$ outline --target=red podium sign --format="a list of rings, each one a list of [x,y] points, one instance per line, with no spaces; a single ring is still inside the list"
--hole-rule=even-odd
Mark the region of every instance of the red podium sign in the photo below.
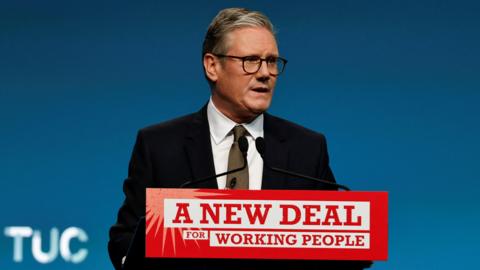
[[[240,190],[180,189],[150,189],[146,193],[146,257],[153,258],[224,258],[340,260],[387,260],[388,226],[388,194],[384,192],[354,192],[287,190],[262,190],[258,191]]]

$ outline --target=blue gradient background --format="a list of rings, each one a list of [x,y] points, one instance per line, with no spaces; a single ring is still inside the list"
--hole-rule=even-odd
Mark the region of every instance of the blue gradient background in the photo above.
[[[480,5],[478,1],[296,1],[207,1],[177,1],[169,3],[157,1],[2,1],[0,5],[0,207],[0,269],[111,269],[106,248],[109,228],[123,199],[121,190],[136,133],[139,128],[198,110],[208,100],[209,94],[200,63],[200,49],[206,27],[217,11],[225,7],[242,6],[265,12],[277,26],[280,51],[289,61],[286,72],[279,80],[270,112],[324,133],[328,139],[332,166],[338,180],[356,190],[388,191],[390,195],[389,261],[376,263],[372,269],[467,269],[475,266],[474,255],[480,238],[478,234],[479,213],[477,209],[480,174],[478,170],[480,97]],[[3,235],[3,227],[29,225],[46,234],[51,227],[77,226],[87,230],[89,255],[84,263],[77,265],[68,264],[59,259],[49,265],[40,265],[33,260],[28,243],[24,248],[24,262],[15,265],[12,260],[12,240]]]

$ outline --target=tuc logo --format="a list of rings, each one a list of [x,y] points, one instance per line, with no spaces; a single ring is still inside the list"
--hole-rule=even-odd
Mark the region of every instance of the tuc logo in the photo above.
[[[88,240],[88,236],[85,231],[77,227],[70,227],[61,232],[58,228],[54,227],[50,230],[50,241],[49,250],[47,251],[42,250],[42,242],[44,239],[40,230],[35,230],[27,226],[10,226],[4,228],[4,235],[13,239],[13,261],[19,263],[23,261],[24,257],[24,240],[31,239],[31,252],[34,259],[38,262],[44,264],[50,263],[56,260],[59,255],[67,262],[77,264],[83,262],[86,258],[88,254],[88,250],[85,248],[80,248],[74,251],[71,250],[71,245],[72,239],[81,243],[86,243]]]

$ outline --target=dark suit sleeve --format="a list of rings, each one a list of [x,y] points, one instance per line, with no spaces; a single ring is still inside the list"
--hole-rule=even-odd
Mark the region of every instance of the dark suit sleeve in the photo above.
[[[145,215],[145,189],[152,178],[152,168],[145,136],[141,130],[137,136],[137,138],[129,165],[128,176],[124,182],[123,189],[125,195],[125,199],[118,213],[117,222],[110,228],[110,240],[108,244],[109,254],[115,269],[121,269],[121,263],[122,259],[127,253],[129,245],[137,224],[140,218]]]
[[[329,161],[329,157],[326,140],[324,136],[322,135],[321,134],[320,142],[321,148],[319,158],[318,157],[317,173],[316,177],[320,179],[327,180],[332,182],[336,182],[332,171],[330,167]],[[318,188],[325,189],[332,189],[332,187],[326,185],[322,185],[320,182],[321,187]]]

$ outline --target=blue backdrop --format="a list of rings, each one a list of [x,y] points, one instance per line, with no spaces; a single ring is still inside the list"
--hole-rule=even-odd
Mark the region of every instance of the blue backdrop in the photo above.
[[[474,197],[478,195],[480,175],[478,170],[480,97],[480,4],[476,1],[335,1],[257,1],[208,1],[177,1],[170,3],[154,1],[2,1],[0,5],[0,219],[0,269],[111,269],[107,251],[108,230],[123,199],[122,186],[136,133],[139,128],[198,110],[209,98],[209,90],[203,76],[200,59],[203,36],[210,21],[221,8],[242,6],[265,12],[277,27],[280,52],[289,62],[285,73],[279,80],[270,112],[324,133],[329,141],[331,164],[338,181],[356,190],[386,190],[390,195],[389,261],[374,264],[373,269],[465,269],[474,267],[480,217]],[[72,253],[85,247],[89,255],[79,264],[68,263],[59,255],[52,263],[40,264],[32,255],[30,238],[23,239],[23,262],[13,262],[14,241],[4,230],[13,226],[27,226],[42,233],[43,250],[48,251],[50,229],[55,227],[62,231],[73,225],[88,233],[88,242],[71,241]]]

